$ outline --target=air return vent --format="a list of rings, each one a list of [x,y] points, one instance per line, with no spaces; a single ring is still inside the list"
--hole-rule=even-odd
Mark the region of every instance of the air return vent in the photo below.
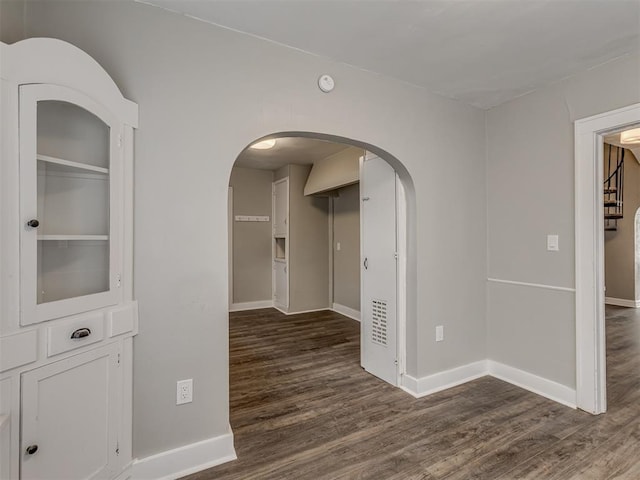
[[[372,302],[372,342],[383,346],[387,346],[387,302],[383,300],[373,299]]]

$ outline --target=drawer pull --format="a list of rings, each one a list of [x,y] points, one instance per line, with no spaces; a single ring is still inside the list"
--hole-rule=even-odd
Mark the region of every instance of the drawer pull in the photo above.
[[[72,333],[70,338],[73,339],[81,339],[87,337],[91,334],[91,330],[88,328],[81,328],[76,330]]]
[[[38,450],[38,445],[33,444],[35,445],[31,445],[26,448],[26,454],[31,455],[35,454]]]

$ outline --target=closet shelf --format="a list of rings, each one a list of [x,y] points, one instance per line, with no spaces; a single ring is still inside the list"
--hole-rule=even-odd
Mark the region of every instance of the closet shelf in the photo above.
[[[51,170],[61,172],[76,172],[80,171],[98,173],[107,175],[110,169],[73,161],[49,156],[38,154],[36,157],[38,161],[46,162],[48,166],[56,166]]]
[[[36,240],[43,241],[50,241],[63,240],[74,241],[97,240],[108,240],[110,236],[106,235],[38,235]]]

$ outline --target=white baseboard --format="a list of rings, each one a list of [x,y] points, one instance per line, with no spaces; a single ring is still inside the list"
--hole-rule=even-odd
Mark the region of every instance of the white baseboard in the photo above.
[[[251,310],[266,308],[269,308],[274,306],[273,300],[265,300],[263,301],[243,302],[239,303],[235,303],[230,306],[229,311],[232,312]]]
[[[404,375],[401,387],[416,398],[420,398],[473,380],[481,377],[487,375],[486,360],[475,362],[459,367],[448,370],[424,377],[419,378],[415,378],[409,375]]]
[[[233,443],[233,434],[229,428],[229,433],[163,452],[141,459],[135,459],[133,464],[131,480],[174,480],[187,475],[237,459]]]
[[[634,308],[640,308],[640,301],[636,301],[632,300],[615,298],[611,297],[605,297],[605,304],[617,306],[627,307]]]
[[[404,375],[401,388],[415,397],[419,398],[489,375],[567,406],[575,409],[577,399],[576,390],[544,378],[492,360],[483,360],[420,378],[415,378],[409,375]]]
[[[276,305],[273,306],[282,313],[286,315],[296,315],[301,314],[318,312],[327,311],[331,311],[331,309],[327,307],[322,308],[305,310],[299,311],[287,311],[283,309],[283,308]]]
[[[332,303],[332,310],[343,315],[355,320],[361,321],[361,312],[357,310],[351,308],[337,303]]]
[[[494,377],[512,384],[572,408],[577,408],[577,395],[575,390],[555,382],[519,369],[490,360],[487,361],[488,374]]]

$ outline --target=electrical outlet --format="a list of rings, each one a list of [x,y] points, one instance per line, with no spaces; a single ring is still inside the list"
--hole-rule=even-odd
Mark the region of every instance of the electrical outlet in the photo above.
[[[436,342],[438,342],[443,341],[444,337],[444,327],[442,326],[436,326],[436,330],[435,337]]]
[[[176,405],[179,405],[192,402],[193,400],[193,379],[187,379],[185,380],[181,380],[177,382],[177,390]]]

